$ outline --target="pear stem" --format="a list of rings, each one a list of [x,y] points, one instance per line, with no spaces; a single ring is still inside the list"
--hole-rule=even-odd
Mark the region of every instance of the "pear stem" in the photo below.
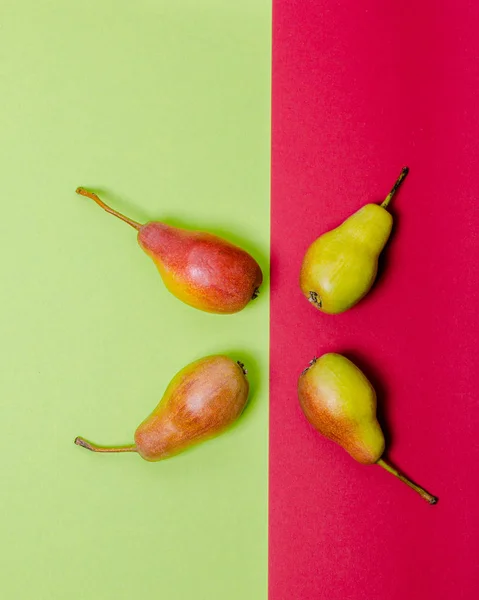
[[[81,437],[76,437],[74,441],[75,444],[94,452],[105,453],[135,452],[137,452],[136,446],[132,445],[116,447],[107,447],[99,446],[95,444],[88,441]]]
[[[377,460],[377,464],[387,471],[395,476],[415,491],[425,500],[430,504],[433,505],[438,502],[438,498],[434,496],[429,493],[424,489],[417,485],[407,478],[404,474],[399,471],[389,463],[382,459]]]
[[[389,193],[385,199],[381,204],[381,207],[387,208],[390,202],[403,181],[409,172],[409,167],[404,167],[401,172],[397,180]]]
[[[77,194],[87,197],[91,199],[103,209],[110,214],[114,215],[116,217],[125,222],[137,230],[141,229],[141,224],[131,219],[119,212],[113,209],[101,200],[98,195],[93,192],[89,191],[82,187],[78,187],[76,190]]]

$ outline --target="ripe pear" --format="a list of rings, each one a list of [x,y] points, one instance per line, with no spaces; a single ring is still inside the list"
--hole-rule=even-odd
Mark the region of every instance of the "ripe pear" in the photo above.
[[[384,436],[376,417],[376,393],[370,382],[358,367],[342,355],[334,353],[328,353],[312,361],[299,377],[298,386],[299,403],[307,419],[318,432],[340,445],[357,461],[366,465],[377,464],[401,480],[418,493],[430,504],[435,504],[437,499],[422,488],[412,482],[382,457],[385,450]]]
[[[241,415],[247,403],[249,388],[244,365],[222,355],[216,355],[203,358],[190,364],[177,373],[168,386],[161,401],[154,410],[136,429],[133,445],[109,447],[99,446],[79,437],[74,440],[76,444],[94,452],[104,453],[125,452],[136,452],[146,461],[158,461],[171,457],[192,446],[221,434]]]
[[[373,204],[365,205],[336,228],[320,236],[308,249],[303,260],[300,275],[300,286],[303,293],[313,306],[325,313],[332,314],[342,313],[357,304],[370,290],[377,276],[378,258],[390,236],[393,220],[387,208],[392,198],[409,171],[405,166],[391,191],[381,205]]]
[[[104,210],[127,223],[138,231],[138,243],[155,264],[168,290],[183,302],[198,309],[211,313],[230,314],[242,310],[252,299],[256,298],[263,278],[261,268],[252,256],[242,249],[223,239],[207,232],[187,230],[156,221],[141,224],[114,210],[103,202],[95,193],[79,187],[76,192],[95,201]]]

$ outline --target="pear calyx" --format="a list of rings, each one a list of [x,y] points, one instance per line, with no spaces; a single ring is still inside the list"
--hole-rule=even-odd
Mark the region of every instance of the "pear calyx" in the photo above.
[[[240,361],[236,361],[238,365],[241,369],[244,375],[246,376],[248,374],[248,370],[245,367],[244,363],[243,363]]]
[[[308,297],[309,302],[319,308],[322,308],[322,300],[318,293],[310,290],[309,295],[309,299]]]
[[[309,363],[307,367],[301,372],[301,376],[302,375],[305,373],[317,362],[318,358],[318,357],[315,356]]]

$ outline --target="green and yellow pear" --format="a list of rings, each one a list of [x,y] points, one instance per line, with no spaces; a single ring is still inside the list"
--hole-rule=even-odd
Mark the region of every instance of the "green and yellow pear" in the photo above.
[[[357,461],[366,465],[377,464],[404,482],[430,504],[435,504],[437,499],[422,488],[412,482],[382,457],[385,450],[385,439],[376,415],[376,393],[372,385],[360,369],[346,357],[335,353],[328,353],[317,359],[313,359],[308,367],[300,375],[298,383],[298,396],[300,405],[307,419],[318,432],[341,446]]]
[[[355,305],[369,292],[376,278],[379,256],[388,240],[392,229],[393,219],[387,208],[393,196],[410,170],[405,166],[391,191],[381,205],[375,204],[365,205],[336,228],[322,235],[310,245],[304,257],[300,274],[300,286],[303,293],[313,306],[325,313],[336,314],[344,312]]]

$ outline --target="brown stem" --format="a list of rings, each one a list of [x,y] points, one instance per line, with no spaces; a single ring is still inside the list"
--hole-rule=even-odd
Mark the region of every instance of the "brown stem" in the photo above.
[[[98,195],[93,192],[89,191],[82,187],[78,187],[76,190],[77,194],[87,197],[91,199],[103,209],[110,214],[111,214],[123,221],[127,223],[134,228],[138,230],[141,228],[141,224],[129,218],[115,210],[110,207],[101,200]]]
[[[81,437],[76,437],[74,441],[75,444],[94,452],[105,453],[133,452],[137,452],[136,446],[134,445],[115,447],[107,447],[99,446],[95,444],[88,441]]]
[[[409,167],[404,167],[401,172],[396,182],[388,195],[382,203],[381,205],[383,208],[387,208],[391,200],[403,181],[409,172]]]
[[[404,474],[399,471],[388,462],[382,459],[377,460],[377,464],[387,471],[395,476],[415,491],[425,500],[430,504],[433,505],[438,502],[438,498],[432,495],[425,490],[421,487],[417,485],[407,478]]]

